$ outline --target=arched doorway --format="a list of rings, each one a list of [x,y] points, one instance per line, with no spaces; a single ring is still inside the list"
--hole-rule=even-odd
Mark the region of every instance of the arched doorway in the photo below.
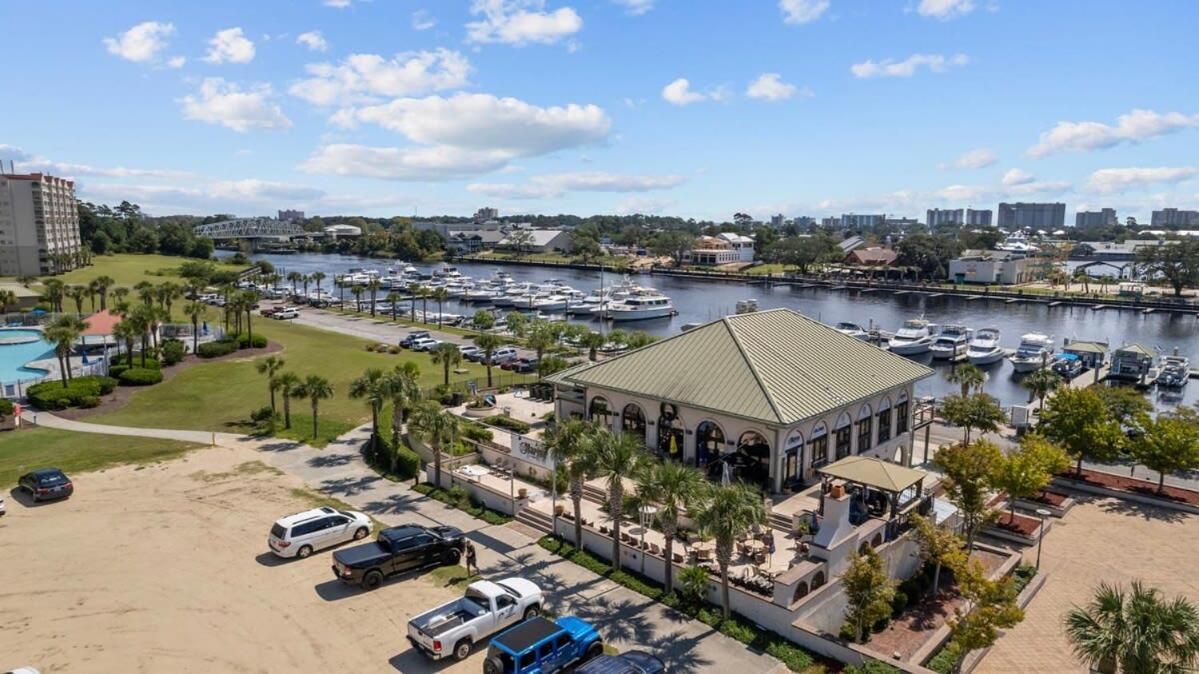
[[[812,467],[819,467],[828,463],[828,427],[824,422],[820,422],[813,429],[808,440],[808,452],[811,457]]]
[[[790,433],[784,443],[784,455],[783,480],[797,484],[801,483],[803,479],[803,461],[804,439],[802,432],[797,429]]]
[[[645,442],[646,418],[642,409],[634,403],[629,403],[622,409],[622,422],[621,427],[623,432],[631,434],[643,443]]]
[[[839,460],[848,456],[852,453],[851,443],[852,433],[852,424],[848,413],[842,413],[836,423],[834,434],[835,457]]]
[[[592,421],[597,422],[607,429],[612,429],[611,418],[613,414],[608,401],[600,396],[592,398],[588,408],[588,418]]]
[[[896,435],[900,435],[908,432],[909,426],[909,402],[906,393],[901,393],[896,404]]]
[[[764,485],[769,484],[770,471],[771,449],[769,443],[764,436],[756,431],[750,430],[742,434],[737,443],[737,453],[746,457],[738,477],[753,484]]]
[[[710,421],[704,421],[696,429],[696,466],[701,468],[706,466],[713,460],[722,454],[725,443],[725,435],[720,426]]]
[[[857,453],[860,454],[872,448],[873,444],[872,440],[873,436],[873,413],[870,405],[863,405],[858,415],[857,428]]]
[[[880,444],[889,440],[892,436],[892,404],[890,398],[886,398],[880,405],[880,409],[876,416],[877,420],[877,439]]]
[[[684,428],[682,420],[678,416],[677,407],[669,403],[662,403],[660,407],[660,413],[657,425],[657,449],[659,455],[676,461],[682,461],[684,441]]]

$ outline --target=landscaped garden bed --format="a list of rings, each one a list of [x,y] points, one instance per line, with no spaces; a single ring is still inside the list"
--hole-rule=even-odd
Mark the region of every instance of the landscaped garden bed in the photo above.
[[[1144,499],[1160,500],[1164,504],[1175,504],[1187,506],[1194,509],[1199,509],[1199,491],[1166,485],[1159,491],[1157,483],[1084,468],[1081,474],[1073,469],[1057,476],[1056,481],[1059,486],[1080,488],[1091,487],[1097,489],[1126,494]]]
[[[1038,518],[1017,513],[1013,516],[1010,512],[1005,510],[999,516],[996,521],[983,530],[986,534],[994,537],[1023,544],[1030,544],[1035,543],[1041,534],[1042,521]],[[1045,522],[1044,526],[1048,526],[1049,522]]]
[[[1015,500],[1017,507],[1030,511],[1041,509],[1048,510],[1052,516],[1061,518],[1075,505],[1075,500],[1064,494],[1046,489],[1032,496]]]

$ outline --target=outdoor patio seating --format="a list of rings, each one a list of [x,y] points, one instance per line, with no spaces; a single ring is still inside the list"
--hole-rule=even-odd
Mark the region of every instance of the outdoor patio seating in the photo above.
[[[677,553],[673,553],[673,561],[680,564],[684,562],[685,559],[683,554],[675,552]]]

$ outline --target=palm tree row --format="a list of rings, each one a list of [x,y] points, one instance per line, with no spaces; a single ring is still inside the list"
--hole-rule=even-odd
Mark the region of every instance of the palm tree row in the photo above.
[[[291,429],[290,403],[293,398],[307,399],[311,402],[312,416],[312,439],[318,438],[319,421],[318,417],[320,401],[331,398],[334,394],[334,389],[327,379],[319,375],[311,374],[302,379],[297,374],[283,370],[286,363],[284,359],[273,355],[256,361],[256,370],[267,377],[272,416],[276,414],[276,392],[281,393],[285,429]]]

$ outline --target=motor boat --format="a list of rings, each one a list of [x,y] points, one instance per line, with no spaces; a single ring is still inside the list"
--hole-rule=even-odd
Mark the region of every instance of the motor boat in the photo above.
[[[493,302],[500,294],[490,285],[482,285],[466,291],[462,297],[465,302],[483,303]]]
[[[1002,243],[996,245],[996,249],[1001,251],[1021,253],[1034,253],[1039,250],[1037,246],[1031,244],[1026,237],[1021,234],[1017,233],[1007,237]]]
[[[923,319],[924,318],[906,320],[903,325],[888,342],[888,347],[890,351],[899,355],[916,355],[928,352],[935,338],[936,326]]]
[[[622,321],[637,320],[666,317],[673,315],[675,311],[670,298],[664,295],[656,294],[648,294],[631,296],[620,302],[614,302],[607,307],[606,315],[614,321]]]
[[[534,299],[531,306],[534,310],[546,312],[556,312],[565,311],[568,301],[568,296],[559,294],[552,294],[547,296]]]
[[[1006,353],[1000,345],[1000,331],[996,328],[984,328],[977,331],[969,344],[966,352],[967,358],[972,365],[989,365],[998,362],[1004,358]]]
[[[859,325],[851,322],[839,322],[834,329],[841,333],[863,341],[869,340],[870,334]]]
[[[1051,366],[1051,370],[1068,381],[1073,379],[1081,374],[1086,369],[1082,361],[1076,354],[1068,353],[1061,353],[1054,356]]]
[[[1166,356],[1161,359],[1161,367],[1157,381],[1158,387],[1180,388],[1188,383],[1190,375],[1190,365],[1188,357],[1175,355],[1176,356]]]
[[[1052,337],[1041,333],[1029,333],[1022,336],[1021,341],[1016,352],[1009,358],[1016,372],[1022,373],[1035,371],[1047,365],[1054,351],[1054,342]]]
[[[747,299],[738,301],[735,306],[735,313],[739,315],[742,314],[755,312],[759,310],[759,306],[756,299]]]
[[[967,353],[973,333],[972,329],[958,325],[945,325],[928,349],[934,359],[949,360],[955,360],[963,356]]]

